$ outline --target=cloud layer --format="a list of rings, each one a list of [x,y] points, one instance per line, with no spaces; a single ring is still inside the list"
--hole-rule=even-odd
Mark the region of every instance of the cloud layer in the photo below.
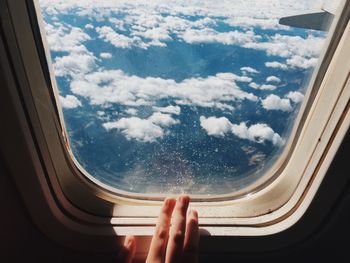
[[[93,105],[116,104],[131,106],[141,106],[143,105],[156,106],[156,102],[161,99],[173,99],[176,104],[203,107],[233,110],[234,108],[233,103],[244,100],[257,101],[257,97],[251,93],[246,92],[240,89],[236,82],[250,82],[250,78],[238,76],[231,73],[223,73],[205,78],[192,78],[177,82],[171,79],[154,78],[152,77],[143,78],[135,76],[130,76],[119,70],[108,70],[110,71],[93,72],[71,82],[71,89],[74,94],[87,98]],[[175,110],[168,107],[168,111]]]
[[[107,107],[111,105],[125,106],[124,113],[130,116],[104,123],[106,130],[117,129],[129,140],[134,139],[141,142],[154,142],[169,133],[169,127],[180,123],[173,117],[181,115],[181,106],[198,107],[232,112],[245,101],[256,102],[266,110],[293,111],[294,105],[303,101],[303,94],[297,91],[288,93],[283,98],[271,93],[280,87],[282,81],[279,77],[271,75],[261,80],[255,80],[264,69],[257,69],[246,64],[240,68],[240,75],[224,72],[205,77],[197,77],[187,78],[177,82],[173,79],[156,77],[142,77],[128,74],[120,70],[107,70],[99,65],[100,61],[114,58],[111,52],[102,50],[96,55],[88,50],[86,43],[98,40],[103,41],[118,49],[141,49],[146,50],[152,47],[166,48],[171,41],[194,45],[213,44],[238,46],[245,49],[265,52],[269,60],[264,62],[267,69],[278,70],[309,69],[316,65],[325,37],[310,33],[304,36],[282,35],[281,31],[289,32],[289,28],[278,24],[279,17],[310,11],[317,10],[323,1],[316,0],[307,2],[301,0],[267,1],[246,0],[230,1],[202,1],[200,7],[196,0],[154,0],[146,2],[140,0],[128,1],[120,0],[116,1],[104,0],[99,1],[85,0],[66,1],[60,0],[40,0],[40,4],[53,21],[45,26],[51,51],[62,53],[53,59],[56,77],[63,77],[70,80],[70,90],[75,96],[60,97],[63,107],[67,109],[83,106],[78,97],[86,98],[93,106]],[[229,132],[241,138],[257,142],[271,141],[274,145],[281,145],[282,139],[266,124],[256,124],[248,127],[244,121],[238,125],[230,123],[228,119],[202,116],[200,120],[202,127],[211,136],[224,136]],[[91,21],[80,28],[58,20],[58,16],[70,13]],[[140,117],[138,107],[147,107],[150,111],[148,118]],[[268,34],[258,33],[257,28],[272,31]],[[266,92],[262,98],[254,95],[255,91]],[[230,30],[220,30],[218,24],[226,25]],[[159,104],[160,100],[169,101],[168,105]],[[241,85],[246,85],[249,89],[243,89]],[[103,22],[96,25],[93,21]],[[96,35],[94,40],[92,32]]]

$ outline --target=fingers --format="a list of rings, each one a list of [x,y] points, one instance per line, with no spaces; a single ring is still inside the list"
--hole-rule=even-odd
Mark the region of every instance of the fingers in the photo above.
[[[187,217],[186,230],[184,244],[183,253],[183,257],[182,262],[185,263],[194,263],[198,262],[198,257],[199,237],[198,216],[198,212],[194,210],[190,210]]]
[[[175,206],[174,215],[172,226],[170,232],[168,244],[166,251],[166,258],[165,263],[172,263],[181,262],[185,234],[186,224],[186,214],[190,199],[189,196],[182,195],[178,199]]]
[[[145,262],[153,263],[164,262],[166,246],[168,241],[171,218],[175,205],[176,201],[174,198],[167,198],[164,202],[160,213],[156,227],[155,232],[152,239],[148,256]]]
[[[118,258],[119,262],[127,263],[131,263],[134,257],[136,249],[136,241],[134,236],[126,236],[125,240],[124,241],[124,245],[122,249],[119,254]]]

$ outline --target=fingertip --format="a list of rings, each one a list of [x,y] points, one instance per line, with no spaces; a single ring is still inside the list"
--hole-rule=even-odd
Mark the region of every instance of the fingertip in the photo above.
[[[167,197],[164,201],[163,203],[162,210],[167,213],[167,214],[172,213],[173,209],[174,208],[176,203],[176,199],[172,197]]]
[[[131,263],[134,257],[136,250],[136,240],[134,236],[126,236],[124,242],[123,247],[119,254],[119,258],[120,262],[129,263]]]
[[[187,210],[188,206],[189,206],[190,198],[188,195],[183,194],[179,196],[177,200],[177,202],[179,206],[180,207],[184,210]]]
[[[196,210],[192,209],[187,213],[189,213],[189,217],[190,217],[196,220],[197,222],[198,220],[198,212]]]
[[[190,200],[190,196],[186,194],[181,194],[178,198],[179,201],[182,202],[186,202],[184,203],[188,202],[189,204]]]
[[[125,237],[124,243],[124,247],[129,250],[134,250],[132,249],[136,248],[136,240],[134,236],[130,235],[129,235]]]

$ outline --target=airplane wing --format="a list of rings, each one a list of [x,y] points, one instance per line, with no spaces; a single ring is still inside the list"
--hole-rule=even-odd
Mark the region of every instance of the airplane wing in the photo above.
[[[308,29],[310,29],[322,31],[328,31],[331,24],[335,16],[331,13],[326,11],[322,11],[324,12],[313,13],[298,15],[294,16],[284,17],[279,20],[279,24],[284,25],[301,28]]]

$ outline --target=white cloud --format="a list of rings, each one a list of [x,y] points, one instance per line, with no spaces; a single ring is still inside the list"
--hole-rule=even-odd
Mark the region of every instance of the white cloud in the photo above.
[[[125,31],[126,30],[125,28],[125,24],[123,20],[118,19],[114,17],[110,17],[109,20],[110,24],[111,22],[115,28],[121,31]]]
[[[104,59],[111,59],[112,58],[112,54],[107,52],[102,52],[101,54],[100,52],[100,57]]]
[[[278,56],[286,58],[290,58],[294,56],[300,56],[308,58],[317,57],[320,53],[325,38],[317,37],[310,35],[306,38],[303,38],[299,36],[292,36],[276,34],[277,35],[272,36],[271,40],[267,42],[253,42],[245,44],[244,47],[262,50],[266,51],[268,55],[274,56]]]
[[[230,18],[225,21],[228,25],[236,27],[250,28],[254,28],[259,27],[263,29],[270,29],[274,30],[287,29],[289,28],[284,26],[279,25],[279,20],[276,18],[258,18],[247,16],[235,16],[237,17]]]
[[[189,29],[184,32],[181,37],[184,41],[190,44],[209,43],[218,43],[226,45],[244,45],[248,43],[255,42],[259,38],[253,31],[249,31],[243,32],[237,30],[228,32],[219,32],[215,30],[208,28],[203,29]]]
[[[84,32],[80,28],[74,27],[69,26],[62,23],[57,23],[56,27],[50,24],[46,24],[45,28],[47,32],[47,38],[49,46],[51,51],[64,52],[69,53],[56,58],[53,64],[56,76],[67,76],[76,77],[76,76],[88,73],[94,69],[96,65],[95,64],[96,57],[92,53],[88,51],[86,47],[83,43],[86,41],[91,40],[90,36]]]
[[[155,78],[151,77],[143,78],[135,76],[130,76],[119,70],[113,70],[109,71],[103,71],[86,74],[83,78],[71,81],[71,89],[73,93],[84,97],[90,100],[91,104],[98,105],[113,103],[129,106],[133,106],[148,105],[155,106],[157,101],[163,99],[174,99],[178,105],[184,105],[215,108],[232,110],[233,106],[231,104],[237,101],[247,100],[258,101],[257,97],[251,93],[247,93],[239,88],[235,81],[242,80],[241,77],[231,73],[219,74],[205,78],[194,78],[186,79],[180,82],[170,79]]]
[[[242,67],[239,69],[243,72],[256,74],[260,72],[259,71],[251,67]]]
[[[71,109],[76,108],[82,106],[82,104],[77,97],[70,95],[65,96],[67,97],[59,96],[61,104],[63,108]]]
[[[135,40],[124,35],[118,33],[114,31],[111,27],[107,26],[101,26],[103,27],[98,27],[97,26],[96,31],[99,35],[99,39],[100,38],[104,40],[109,43],[118,48],[130,48],[133,44]]]
[[[137,115],[138,114],[138,110],[135,108],[130,108],[126,110],[125,109],[125,113],[126,113],[130,115]]]
[[[50,24],[45,24],[45,28],[47,35],[47,40],[51,51],[71,52],[80,53],[87,52],[86,47],[82,43],[86,41],[91,39],[89,35],[82,31],[82,29],[76,27],[72,27],[59,23],[58,22],[58,26],[54,26]]]
[[[181,113],[181,108],[178,106],[168,105],[170,106],[164,107],[153,107],[153,110],[165,113],[169,113],[173,114],[178,115]]]
[[[151,121],[147,119],[142,119],[135,117],[129,118],[122,118],[115,122],[108,122],[103,124],[103,127],[107,130],[117,129],[129,140],[134,139],[141,142],[154,142],[158,139],[163,138],[164,134],[164,130],[160,127],[156,125]]]
[[[262,19],[276,19],[285,16],[322,10],[321,9],[324,4],[335,6],[339,5],[340,0],[315,0],[311,1],[297,0],[275,0],[271,1],[251,0],[224,0],[220,1],[204,0],[199,5],[197,0],[154,0],[146,2],[142,0],[120,0],[116,1],[104,0],[94,1],[96,0],[40,0],[40,4],[48,14],[56,14],[59,12],[67,12],[75,8],[80,8],[81,14],[99,17],[101,12],[105,16],[111,16],[110,10],[126,9],[139,12],[141,14],[148,11],[161,10],[166,13],[181,15],[201,15],[219,17],[217,16],[232,17],[238,17],[237,21],[242,21],[242,23],[260,25],[261,27],[272,24],[271,21],[266,22]],[[247,21],[249,17],[253,22]],[[100,12],[94,12],[97,8]]]
[[[263,108],[267,110],[279,110],[287,112],[289,112],[293,110],[289,99],[283,99],[276,95],[273,94],[266,97],[266,98],[261,101]]]
[[[85,27],[87,29],[94,29],[94,26],[91,24],[86,24]]]
[[[165,28],[158,27],[156,28],[147,29],[146,31],[142,31],[134,32],[133,35],[149,39],[154,40],[152,41],[157,42],[161,43],[163,41],[168,41],[172,40],[172,39],[169,34],[171,33]],[[164,43],[161,44],[165,45]]]
[[[164,131],[164,129],[173,125],[179,124],[180,121],[173,119],[170,114],[165,114],[157,112],[146,119],[142,119],[137,117],[122,118],[117,121],[104,123],[103,126],[106,130],[118,129],[128,140],[136,140],[142,142],[154,142],[164,137],[168,132]]]
[[[299,36],[292,36],[276,34],[269,41],[265,42],[250,42],[243,45],[245,48],[249,48],[266,51],[269,56],[278,56],[287,59],[287,64],[292,67],[299,68],[308,69],[306,68],[314,67],[318,60],[319,55],[323,46],[324,41],[324,37],[317,37],[310,35],[306,38],[303,38]],[[275,62],[275,67],[279,67],[277,65]],[[282,70],[282,65],[279,65]],[[272,64],[269,65],[273,68]]]
[[[254,82],[253,82],[249,84],[249,88],[250,87],[254,89],[261,90],[275,90],[277,87],[275,85],[271,85],[267,84],[260,85]]]
[[[232,125],[232,133],[239,137],[239,138],[246,139],[259,143],[263,143],[266,141],[271,141],[274,145],[278,145],[280,146],[284,144],[284,140],[281,138],[279,134],[274,132],[273,129],[266,124],[262,124],[260,123],[252,125],[249,128],[246,124],[246,123],[243,122],[238,125]]]
[[[218,118],[214,117],[211,117],[207,118],[201,115],[200,120],[200,124],[202,128],[206,130],[207,134],[211,136],[223,136],[231,130],[231,126],[232,126],[231,122],[225,117]]]
[[[252,78],[245,76],[239,76],[232,73],[218,73],[217,72],[216,77],[222,80],[232,81],[232,82],[236,81],[241,82],[251,82],[252,80]]]
[[[103,111],[97,111],[97,115],[100,117],[106,116],[104,115],[107,114]]]
[[[54,65],[55,75],[58,76],[70,76],[75,77],[82,76],[92,71],[96,66],[95,62],[96,58],[90,53],[75,53],[73,52],[68,55],[56,58],[53,67]]]
[[[288,98],[295,103],[299,103],[303,101],[304,97],[305,96],[301,93],[296,91],[297,92],[289,92],[286,96],[286,98]]]
[[[153,122],[153,123],[163,127],[167,127],[173,125],[181,123],[170,116],[172,115],[162,113],[160,112],[156,112],[154,113],[149,118],[149,120]]]
[[[314,67],[317,65],[318,59],[316,58],[307,58],[300,56],[293,56],[292,58],[288,59],[287,59],[286,63],[290,66],[295,68],[299,68],[306,69]]]
[[[266,78],[266,81],[269,82],[273,82],[277,83],[281,82],[281,79],[275,76],[270,76]]]
[[[246,139],[258,143],[264,143],[265,141],[269,141],[276,145],[280,146],[284,144],[284,140],[280,136],[279,134],[274,132],[273,129],[266,124],[262,124],[260,123],[252,125],[249,127],[243,122],[238,125],[237,124],[233,124],[225,117],[221,117],[219,118],[215,117],[211,117],[207,118],[201,115],[200,120],[200,124],[202,128],[206,131],[209,136],[223,137],[229,133],[231,133],[238,137],[242,139]]]
[[[275,61],[271,62],[267,62],[266,61],[265,66],[269,68],[274,68],[278,69],[287,70],[288,68],[289,67],[285,64]]]
[[[142,2],[137,0],[130,2],[121,0],[112,2],[102,1],[95,3],[80,1],[72,2],[66,1],[64,5],[61,1],[57,0],[48,6],[46,1],[42,0],[45,12],[54,14],[71,11],[81,16],[92,17],[98,21],[107,20],[112,24],[108,26],[97,27],[96,31],[100,38],[118,48],[125,49],[135,47],[146,49],[152,46],[166,47],[168,41],[183,41],[190,44],[215,43],[226,45],[238,45],[242,47],[264,51],[270,56],[278,56],[286,59],[288,66],[292,68],[301,68],[305,69],[315,66],[325,38],[311,35],[305,38],[298,36],[276,34],[270,38],[254,32],[253,28],[258,27],[265,29],[285,29],[289,27],[278,25],[278,19],[282,16],[300,12],[304,13],[313,6],[304,1],[297,4],[291,0],[289,4],[281,1],[266,3],[257,0],[243,1],[234,1],[224,0],[219,3],[210,1],[202,1],[200,7],[196,1],[164,1],[157,0]],[[76,48],[75,49],[85,49],[81,42],[90,40],[90,36],[75,27],[67,28],[63,25],[57,28],[47,24],[50,45],[53,50]],[[232,26],[242,29],[225,32],[219,32],[215,28],[218,22],[225,22]],[[280,65],[281,70],[289,67]],[[202,16],[204,17],[196,20],[195,16]],[[87,24],[85,28],[91,28],[91,24]],[[249,71],[247,66],[246,72],[253,73]],[[117,14],[122,17],[115,18]]]

